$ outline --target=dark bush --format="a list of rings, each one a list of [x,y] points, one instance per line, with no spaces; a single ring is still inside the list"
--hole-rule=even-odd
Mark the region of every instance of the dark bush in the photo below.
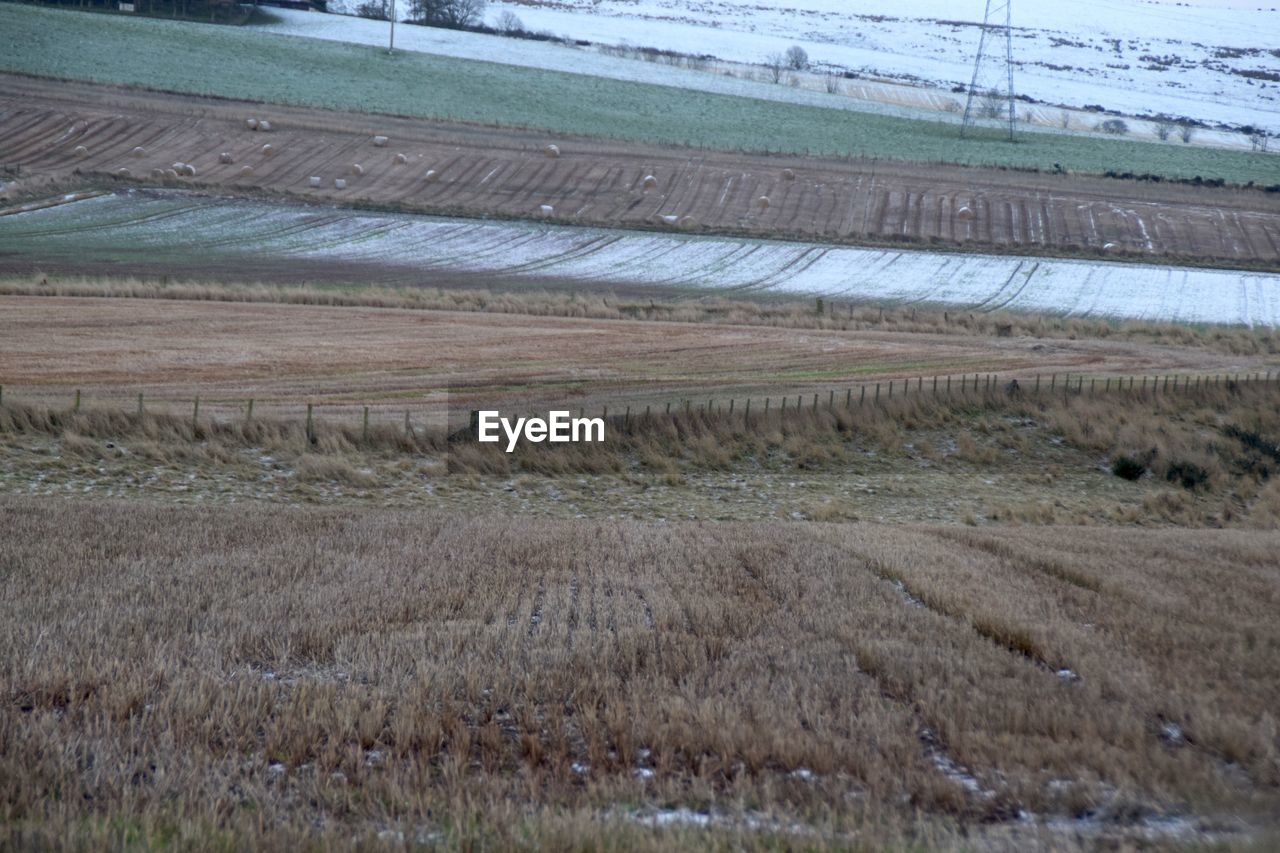
[[[1129,481],[1137,481],[1147,470],[1146,464],[1140,459],[1127,455],[1121,454],[1114,459],[1111,469],[1113,474]]]
[[[1187,490],[1195,490],[1207,486],[1209,479],[1209,473],[1205,468],[1190,462],[1174,462],[1168,466],[1166,476],[1169,481],[1180,485]]]

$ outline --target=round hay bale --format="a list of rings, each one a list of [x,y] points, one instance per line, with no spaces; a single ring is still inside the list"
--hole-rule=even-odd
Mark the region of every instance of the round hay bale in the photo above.
[[[152,179],[158,180],[162,180],[165,176],[165,170],[158,168],[151,169],[149,174]]]
[[[263,132],[270,132],[272,129],[270,122],[266,120],[260,120],[257,127],[258,131]]]
[[[334,185],[335,189],[341,190],[346,188],[346,180],[341,178],[336,178],[334,181]]]
[[[177,174],[182,174],[185,170],[185,163],[179,161],[172,164],[170,170]]]
[[[693,230],[699,227],[698,221],[691,216],[686,215],[679,218],[677,223],[679,228],[682,230]]]
[[[234,164],[234,159],[231,153],[227,152],[222,152],[219,156],[219,162],[223,164]]]
[[[130,169],[126,167],[118,169],[115,173],[116,177],[121,178],[132,178],[132,173]]]
[[[354,176],[362,176],[364,173],[364,169],[361,164],[357,163],[353,163],[350,168],[350,174]]]
[[[86,147],[82,145],[74,147],[73,154],[78,157],[83,158],[88,156],[88,151]]]
[[[424,175],[424,180],[427,182],[431,182],[435,181],[438,177],[438,172],[433,169],[429,169]]]
[[[974,211],[967,205],[962,205],[956,212],[956,217],[958,220],[967,221],[974,219]]]
[[[254,118],[250,118],[246,120],[246,124],[247,128],[251,131],[257,131],[259,128],[259,121]]]
[[[781,175],[784,181],[794,181],[796,176],[794,171],[790,168],[786,168],[782,170]]]
[[[668,225],[674,226],[678,224],[680,217],[676,215],[662,215],[658,218],[664,223]]]
[[[645,175],[642,181],[642,185],[644,189],[652,189],[657,187],[658,181],[656,177],[652,175]]]
[[[1104,251],[1111,251],[1117,248],[1117,244],[1113,242],[1108,242],[1102,247]]]
[[[140,146],[138,146],[133,148],[131,153],[133,157],[140,158],[146,156],[147,152],[146,149]]]
[[[554,214],[554,209],[552,205],[542,204],[539,209],[540,215],[545,216],[550,216]]]
[[[377,135],[372,138],[372,144],[376,147],[386,147],[389,141],[387,136]]]
[[[558,158],[561,152],[557,145],[553,144],[546,145],[543,150],[544,155],[550,158]]]
[[[184,164],[184,169],[182,170],[182,174],[189,177],[193,177],[196,176],[197,172],[194,166],[190,164]]]
[[[274,155],[275,151],[274,146],[268,143],[263,145],[260,150],[260,153],[265,157],[270,157]]]
[[[319,188],[322,182],[320,176],[311,176],[309,179],[309,186],[313,188]]]
[[[178,176],[178,172],[174,169],[165,169],[164,172],[164,178],[167,180],[177,180]]]
[[[396,165],[402,165],[407,164],[408,160],[407,156],[402,153],[397,153],[393,158],[393,163]]]
[[[761,195],[757,200],[757,205],[760,210],[763,211],[767,210],[770,206],[770,200],[768,196]]]
[[[244,165],[239,171],[239,176],[243,178],[252,177],[254,174],[254,170],[252,166],[248,165]]]

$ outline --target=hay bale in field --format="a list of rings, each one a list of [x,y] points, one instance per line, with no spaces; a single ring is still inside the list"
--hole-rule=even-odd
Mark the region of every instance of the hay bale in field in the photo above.
[[[364,169],[361,164],[357,163],[353,163],[350,168],[350,173],[354,176],[362,176],[364,173]]]
[[[313,188],[319,188],[322,182],[320,176],[311,176],[309,179],[309,186]]]
[[[121,178],[132,178],[132,173],[130,169],[126,167],[122,167],[115,172],[116,177]]]
[[[164,170],[164,178],[167,180],[176,180],[179,176],[177,170],[171,168]]]
[[[424,175],[424,180],[427,182],[431,182],[435,181],[438,177],[438,172],[433,169],[429,169]]]
[[[151,169],[149,174],[152,179],[158,180],[162,180],[165,176],[165,170],[158,168]]]
[[[219,156],[219,162],[223,164],[234,164],[234,159],[232,154],[228,152],[222,152]]]
[[[552,216],[554,212],[554,206],[546,204],[542,204],[539,208],[539,212],[541,216]]]
[[[138,146],[133,148],[131,153],[133,157],[140,158],[146,156],[147,152],[146,149],[140,146]]]
[[[667,225],[673,226],[677,225],[680,217],[676,215],[661,215],[658,217],[660,221]]]
[[[263,145],[260,150],[260,153],[265,157],[270,157],[274,155],[275,151],[274,146],[268,143]]]
[[[86,147],[82,145],[74,147],[73,154],[78,157],[83,158],[88,156],[88,151]]]
[[[768,196],[761,195],[757,200],[757,206],[762,212],[767,210],[770,206],[770,200]]]
[[[652,189],[657,187],[658,181],[656,177],[652,175],[646,175],[641,182],[644,189]]]
[[[967,205],[963,205],[956,211],[956,217],[958,220],[967,221],[974,219],[974,211]]]
[[[783,180],[788,181],[794,181],[796,177],[795,173],[792,169],[788,168],[783,168],[781,175]]]
[[[402,153],[397,153],[393,158],[393,163],[396,165],[402,165],[407,164],[408,160],[407,156]]]
[[[381,135],[375,135],[372,140],[372,144],[376,147],[386,147],[389,141],[387,136]]]
[[[334,185],[335,189],[341,190],[346,188],[346,180],[341,178],[336,178],[334,181]]]
[[[259,128],[259,121],[254,118],[250,118],[246,120],[246,124],[247,128],[251,131],[257,131]]]
[[[679,228],[682,230],[693,230],[699,228],[699,223],[694,217],[686,215],[679,218],[677,223]]]
[[[249,165],[244,165],[239,171],[239,176],[243,178],[251,177],[254,175],[254,171],[253,167]]]
[[[261,132],[270,132],[272,129],[270,122],[266,120],[259,120],[257,130]]]
[[[171,164],[170,170],[178,174],[182,174],[185,170],[185,163],[179,161]]]
[[[1104,251],[1111,251],[1117,248],[1117,244],[1113,242],[1108,242],[1102,247]]]
[[[184,164],[184,168],[181,173],[186,176],[191,177],[196,176],[197,172],[194,166],[190,164]]]
[[[550,158],[558,158],[561,152],[557,145],[553,144],[546,145],[543,150],[544,155]]]

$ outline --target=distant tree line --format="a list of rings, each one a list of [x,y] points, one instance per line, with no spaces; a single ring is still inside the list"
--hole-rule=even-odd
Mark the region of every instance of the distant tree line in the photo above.
[[[458,29],[472,29],[482,25],[487,0],[405,0],[402,5],[408,12],[408,22],[422,25]],[[354,8],[357,16],[380,20],[389,20],[391,13],[390,0],[365,0]]]
[[[249,18],[258,3],[243,3],[239,0],[21,0],[36,5],[56,6],[101,11],[109,11],[155,17],[165,17],[233,23],[239,23]],[[311,7],[325,10],[328,0],[269,0],[261,5],[275,5],[297,7]]]

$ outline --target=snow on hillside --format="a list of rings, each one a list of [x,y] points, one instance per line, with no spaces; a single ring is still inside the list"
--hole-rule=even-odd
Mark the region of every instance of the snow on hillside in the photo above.
[[[310,258],[404,270],[416,280],[431,270],[470,271],[540,281],[551,279],[593,286],[641,286],[742,295],[801,294],[893,305],[952,306],[974,311],[1007,310],[1156,321],[1241,324],[1273,327],[1280,324],[1280,275],[1138,264],[835,246],[808,243],[694,236],[522,222],[494,222],[387,214],[350,214],[327,208],[207,198],[180,193],[126,192],[9,216],[0,221],[0,249],[40,253],[42,257],[145,250],[170,251],[175,244],[204,260]]]

